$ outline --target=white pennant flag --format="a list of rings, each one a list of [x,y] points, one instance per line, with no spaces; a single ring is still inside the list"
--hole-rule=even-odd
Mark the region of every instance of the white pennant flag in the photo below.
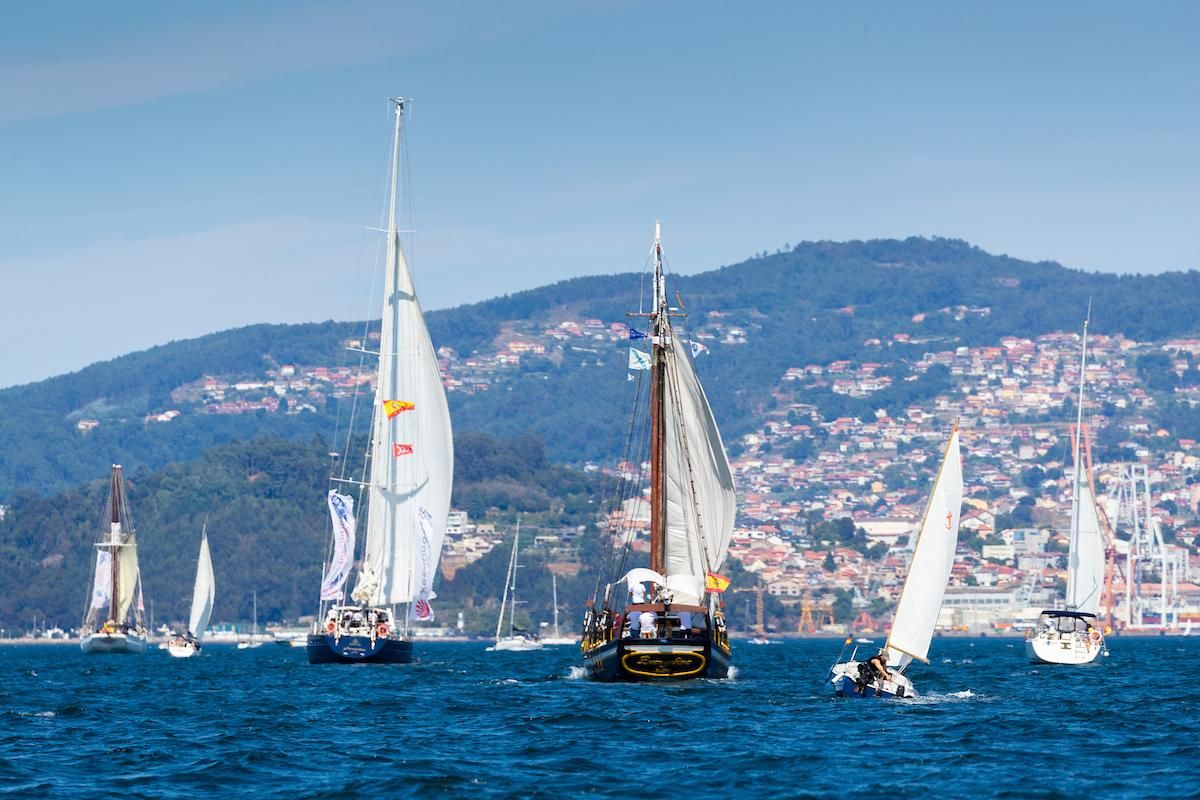
[[[709,353],[709,348],[699,342],[693,341],[691,343],[691,350],[693,358],[697,357],[700,353]]]

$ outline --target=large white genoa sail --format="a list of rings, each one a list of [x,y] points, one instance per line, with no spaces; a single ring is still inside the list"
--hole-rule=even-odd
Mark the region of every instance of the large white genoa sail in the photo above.
[[[954,561],[957,543],[963,491],[963,479],[957,426],[952,435],[917,538],[888,641],[888,664],[903,667],[913,658],[926,662],[930,645]]]
[[[398,104],[393,154],[392,178],[377,388],[374,401],[364,564],[353,597],[358,601],[378,606],[412,602],[418,618],[433,597],[432,584],[441,550],[450,502],[453,467],[453,446],[449,410],[436,357],[397,231],[397,180],[400,152],[400,127],[404,104]]]
[[[699,603],[704,592],[706,573],[719,569],[725,559],[735,520],[736,496],[731,468],[707,398],[693,368],[690,346],[673,332],[666,351],[665,406],[665,499],[664,566],[667,580],[678,602]]]
[[[198,643],[202,641],[211,615],[215,598],[215,582],[207,536],[202,534],[191,608],[189,619],[189,631]]]

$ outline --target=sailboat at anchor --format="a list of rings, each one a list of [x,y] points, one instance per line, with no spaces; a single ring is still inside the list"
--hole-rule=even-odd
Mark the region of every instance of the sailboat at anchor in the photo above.
[[[449,510],[453,470],[453,444],[448,407],[437,360],[400,241],[397,219],[401,142],[407,100],[395,99],[383,307],[380,326],[377,385],[372,406],[372,426],[363,479],[333,478],[338,487],[328,492],[327,503],[333,526],[333,540],[320,591],[320,612],[306,643],[309,663],[409,663],[413,656],[411,622],[433,620],[433,587]],[[338,491],[356,489],[357,505],[366,504],[366,536],[357,581],[348,602],[344,592],[355,560],[356,496]]]

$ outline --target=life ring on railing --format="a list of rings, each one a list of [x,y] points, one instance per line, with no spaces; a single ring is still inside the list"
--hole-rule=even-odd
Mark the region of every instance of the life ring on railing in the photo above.
[[[336,628],[335,622],[331,620],[326,623],[325,629],[327,633],[332,634],[335,632]]]
[[[376,629],[377,636],[381,638],[387,637],[389,630],[387,623],[380,623]]]
[[[1088,634],[1088,638],[1092,643],[1097,644],[1101,641],[1101,635],[1099,631],[1095,629],[1091,629]]]

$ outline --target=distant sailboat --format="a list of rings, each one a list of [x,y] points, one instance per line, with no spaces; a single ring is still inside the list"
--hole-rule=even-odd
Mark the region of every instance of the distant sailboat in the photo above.
[[[1084,384],[1086,370],[1088,321],[1084,321],[1080,376],[1074,441],[1073,495],[1069,544],[1066,610],[1048,609],[1041,613],[1036,627],[1026,640],[1026,652],[1031,660],[1053,664],[1076,665],[1091,663],[1106,649],[1106,642],[1097,617],[1105,580],[1105,544],[1093,490],[1090,470],[1085,462],[1082,437],[1083,432]]]
[[[450,501],[453,470],[453,444],[448,406],[436,357],[399,238],[397,204],[405,99],[396,99],[384,292],[379,344],[377,384],[368,452],[369,472],[363,481],[335,479],[338,484],[358,487],[359,506],[367,495],[366,545],[356,585],[347,604],[344,590],[355,558],[355,497],[330,490],[327,500],[333,526],[333,546],[321,586],[319,621],[306,641],[309,663],[405,663],[412,660],[411,621],[432,621],[433,584],[442,547]]]
[[[209,546],[205,526],[203,530],[197,565],[188,629],[184,635],[173,637],[167,644],[167,650],[171,656],[179,658],[189,657],[199,652],[211,614],[215,597],[215,584]]]
[[[541,649],[543,643],[515,626],[515,610],[519,602],[516,597],[516,571],[521,566],[518,562],[520,522],[518,518],[514,533],[513,546],[510,556],[496,629],[494,645],[486,649],[490,651],[524,651]],[[507,614],[507,633],[502,634],[505,629],[504,622]]]
[[[135,532],[130,517],[121,466],[113,465],[111,473],[106,519],[108,528],[104,537],[95,545],[97,552],[91,596],[82,627],[81,648],[84,653],[142,653],[146,650],[147,632],[144,626],[142,593]]]
[[[913,697],[918,695],[905,672],[913,659],[928,663],[927,657],[955,557],[963,492],[963,480],[957,422],[948,444],[915,544],[889,636],[880,655],[866,661],[856,660],[857,647],[847,661],[841,661],[833,666],[829,678],[836,694],[847,697]],[[870,663],[884,661],[885,678]]]
[[[726,558],[736,512],[736,496],[731,469],[709,403],[694,369],[691,344],[671,321],[682,314],[668,304],[660,229],[657,223],[651,253],[653,265],[653,295],[650,313],[635,315],[647,318],[650,330],[638,336],[650,344],[650,353],[631,348],[629,367],[649,380],[648,417],[650,541],[649,568],[637,567],[621,575],[609,575],[610,582],[589,602],[583,625],[582,650],[590,675],[598,680],[627,681],[728,677],[731,653],[724,612],[717,604],[717,594],[729,582],[715,573]],[[635,425],[644,400],[642,377],[635,388]],[[614,541],[623,540],[627,549],[632,529],[614,532]],[[614,559],[618,572],[625,569],[626,557]],[[641,462],[640,451],[630,459]]]
[[[259,648],[263,642],[259,639],[257,623],[258,619],[257,614],[257,598],[256,591],[252,591],[252,630],[249,638],[238,641],[236,646],[239,650]]]
[[[557,575],[551,572],[552,582],[553,618],[553,635],[548,637],[542,637],[540,640],[543,645],[550,646],[575,645],[579,641],[577,637],[563,636],[560,630],[559,623],[559,609],[557,589]]]

